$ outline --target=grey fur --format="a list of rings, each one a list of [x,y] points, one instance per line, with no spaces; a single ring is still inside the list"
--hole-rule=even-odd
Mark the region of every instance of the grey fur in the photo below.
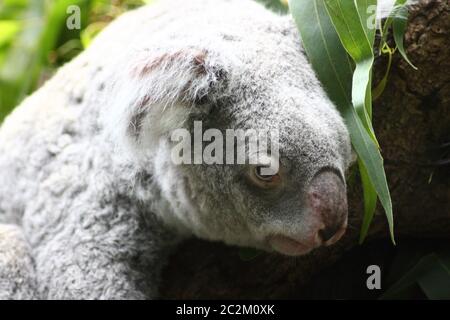
[[[30,255],[30,250],[20,227],[15,225],[8,225],[4,224],[0,226],[0,300],[9,299],[32,299],[36,298],[35,293],[36,287],[33,261]]]
[[[304,204],[304,193],[311,179],[326,166],[343,176],[351,160],[349,137],[342,119],[325,94],[306,59],[295,26],[289,17],[275,15],[252,1],[240,0],[172,0],[149,6],[124,14],[101,33],[89,49],[63,68],[39,90],[27,99],[6,119],[0,130],[0,222],[20,224],[22,232],[15,230],[13,235],[24,249],[17,250],[17,264],[0,259],[0,298],[98,299],[141,299],[157,297],[160,272],[172,247],[192,234],[203,239],[270,250],[264,238],[272,233],[300,234],[307,229],[308,210]],[[181,126],[190,129],[197,118],[213,128],[275,128],[280,130],[281,161],[290,176],[281,195],[267,195],[251,188],[241,178],[248,166],[209,165],[175,166],[170,160],[170,131]],[[0,233],[0,250],[11,253]]]

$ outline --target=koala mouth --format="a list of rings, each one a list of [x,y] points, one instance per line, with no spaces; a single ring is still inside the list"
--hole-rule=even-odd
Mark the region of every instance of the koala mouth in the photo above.
[[[320,246],[320,242],[315,240],[308,242],[302,242],[298,241],[286,236],[282,235],[276,235],[268,237],[268,242],[272,248],[276,251],[285,255],[292,256],[297,256],[304,255],[308,253],[314,249]]]
[[[320,233],[313,238],[306,241],[302,240],[297,240],[287,236],[283,235],[273,235],[268,237],[268,242],[272,249],[282,254],[290,256],[298,256],[305,255],[317,248],[321,246],[327,246],[331,245],[335,243],[345,234],[346,228],[346,222],[333,236],[325,241],[324,240]]]

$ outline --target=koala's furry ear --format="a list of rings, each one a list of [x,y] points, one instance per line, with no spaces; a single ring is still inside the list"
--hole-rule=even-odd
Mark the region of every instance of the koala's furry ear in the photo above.
[[[124,63],[125,67],[112,75],[113,80],[108,92],[111,104],[108,109],[105,123],[107,130],[115,136],[113,140],[121,142],[125,137],[125,143],[143,149],[161,136],[183,126],[190,114],[207,112],[212,104],[226,92],[230,67],[224,63],[219,54],[203,49],[187,47],[186,48],[165,50],[143,50]]]

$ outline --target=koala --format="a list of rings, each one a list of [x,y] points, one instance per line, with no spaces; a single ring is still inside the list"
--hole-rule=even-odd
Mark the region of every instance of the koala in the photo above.
[[[62,68],[36,92],[26,99],[3,123],[0,130],[0,222],[4,224],[0,229],[0,297],[48,299],[157,299],[162,269],[170,253],[182,240],[194,237],[294,256],[303,255],[320,246],[332,245],[343,236],[347,223],[347,205],[345,173],[353,159],[349,135],[343,120],[323,89],[307,59],[294,23],[290,16],[280,16],[249,0],[168,0],[149,5],[123,15],[105,29],[88,49]],[[175,164],[171,156],[176,142],[171,139],[173,130],[182,128],[193,135],[195,121],[201,121],[204,129],[278,130],[279,170],[271,175],[260,174],[263,164]],[[19,243],[11,246],[5,235]]]
[[[24,237],[24,235],[20,227],[16,225],[2,224],[0,227],[0,300],[11,299],[34,299],[36,287],[33,262],[30,249]]]

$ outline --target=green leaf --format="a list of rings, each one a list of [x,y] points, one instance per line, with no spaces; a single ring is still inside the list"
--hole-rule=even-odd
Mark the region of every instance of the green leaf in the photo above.
[[[388,55],[388,66],[387,64],[386,70],[383,77],[378,84],[372,91],[373,97],[373,101],[377,100],[382,94],[383,93],[386,86],[390,70],[391,70],[392,62],[392,58],[395,51],[395,50],[392,49],[385,43],[381,49],[381,52]]]
[[[353,75],[352,94],[352,103],[363,123],[374,141],[377,142],[374,134],[369,113],[371,110],[371,98],[367,99],[370,92],[371,71],[374,60],[373,48],[374,31],[369,29],[366,19],[363,24],[361,19],[360,12],[366,12],[369,5],[376,5],[376,0],[343,1],[341,0],[325,0],[327,11],[344,48],[357,65]]]
[[[406,273],[379,298],[382,299],[394,299],[402,296],[416,286],[418,286],[429,299],[450,299],[450,273],[441,259],[434,252],[424,257]]]
[[[428,272],[424,274],[417,279],[417,282],[419,286],[426,295],[428,299],[433,300],[450,300],[450,274],[440,259],[436,259],[435,263],[429,268]]]
[[[352,16],[358,19],[355,21],[334,18],[335,25],[340,24],[349,34],[339,36],[335,28],[326,8],[325,0],[290,0],[289,5],[293,16],[301,35],[303,45],[311,63],[330,98],[336,105],[345,121],[350,134],[353,146],[359,157],[359,161],[363,164],[367,174],[362,176],[366,177],[364,183],[366,196],[365,201],[367,210],[365,214],[367,222],[373,206],[373,190],[375,190],[385,210],[392,240],[394,241],[393,232],[393,225],[392,204],[383,165],[383,161],[376,142],[371,131],[370,117],[365,106],[368,102],[367,94],[371,78],[369,70],[371,70],[368,35],[372,36],[372,31],[366,31],[361,25],[361,18],[357,12],[353,11]],[[346,50],[351,51],[356,60],[361,61],[358,74],[353,77],[353,67]],[[357,90],[364,90],[352,94],[352,79],[363,79],[362,85],[353,80]],[[363,116],[359,117],[351,102],[352,98],[358,104]],[[352,37],[365,38],[363,47],[359,47],[359,42]],[[331,7],[336,14],[343,11],[336,5]],[[347,49],[342,45],[341,40],[347,44]],[[360,26],[356,30],[353,29],[358,22]],[[369,52],[369,63],[365,59]],[[370,188],[369,180],[374,188]],[[349,0],[343,0],[341,4]]]
[[[361,161],[358,161],[361,176],[361,180],[363,184],[364,200],[364,209],[365,215],[364,213],[363,221],[360,234],[359,243],[362,244],[367,235],[369,228],[374,216],[376,208],[377,200],[377,196],[375,188],[371,182],[366,169]]]
[[[415,66],[414,66],[407,56],[404,46],[404,36],[407,24],[408,11],[407,7],[404,5],[398,8],[400,14],[393,18],[393,23],[392,21],[394,39],[397,47],[399,51],[403,58],[407,61],[410,66],[416,70],[419,69]]]
[[[401,18],[401,16],[398,11],[399,7],[405,4],[407,0],[396,0],[391,9],[391,11],[387,16],[384,23],[382,28],[380,28],[380,31],[382,35],[382,43],[386,43],[387,39],[388,29],[392,26],[393,18],[398,17],[396,18]]]
[[[394,233],[394,225],[392,209],[392,204],[383,165],[383,160],[377,146],[366,131],[361,122],[353,107],[347,107],[341,111],[348,127],[353,145],[359,157],[359,159],[364,165],[371,183],[376,191],[382,205],[385,211],[389,227],[389,230],[392,242],[395,244]],[[364,200],[370,203],[365,204],[366,208],[371,208],[371,203],[372,195]],[[370,189],[364,189],[365,191],[370,193]],[[366,214],[371,214],[369,210]],[[370,219],[368,217],[364,219]]]
[[[371,94],[372,68],[374,62],[373,45],[375,34],[375,28],[371,28],[368,24],[369,15],[367,10],[372,6],[376,6],[376,0],[358,0],[352,1],[330,0],[325,0],[326,8],[342,44],[347,52],[355,62],[356,68],[353,75],[352,92],[352,103],[370,136],[378,146],[374,131],[371,123],[372,111],[372,98]],[[360,243],[362,243],[367,234],[368,230],[376,209],[377,195],[375,188],[371,182],[363,163],[360,160],[359,164],[363,186],[364,200],[364,212],[363,223],[360,236]]]
[[[388,55],[388,65],[385,73],[382,79],[379,83],[373,90],[373,99],[374,101],[379,98],[384,90],[387,83],[388,77],[392,62],[392,56],[398,47],[400,52],[403,57],[413,68],[417,69],[409,60],[404,49],[403,40],[403,35],[405,31],[408,14],[408,10],[406,6],[406,0],[396,0],[392,9],[385,21],[383,27],[379,29],[382,35],[380,54],[383,53]],[[389,28],[392,26],[395,20],[394,36],[394,40],[396,43],[397,48],[393,49],[387,44],[387,36]]]
[[[376,29],[376,24],[372,26],[371,23],[373,19],[373,15],[376,14],[376,10],[377,0],[354,0],[359,14],[362,25],[370,43],[373,44],[377,28]]]
[[[352,64],[338,37],[329,17],[323,0],[290,0],[289,5],[290,9],[301,35],[303,45],[310,61],[314,68],[320,81],[321,81],[331,100],[335,102],[339,107],[344,106],[346,109],[351,103],[351,88],[353,69]]]

